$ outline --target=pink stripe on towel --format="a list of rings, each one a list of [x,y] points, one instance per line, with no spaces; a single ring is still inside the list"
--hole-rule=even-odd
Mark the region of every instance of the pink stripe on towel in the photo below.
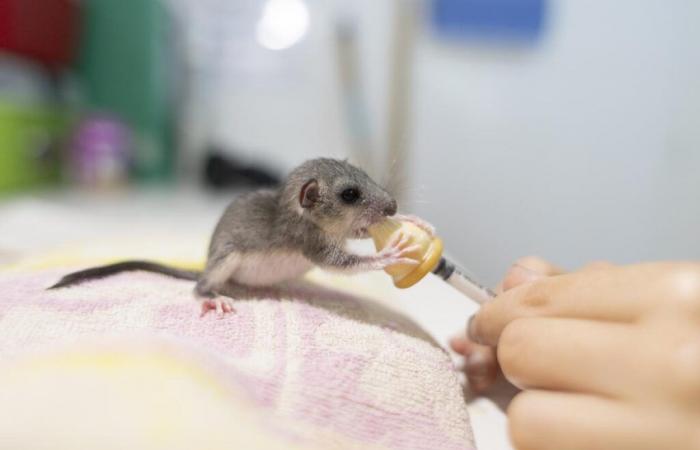
[[[164,339],[177,342],[209,359],[215,359],[227,381],[247,396],[271,420],[269,430],[290,441],[321,442],[328,433],[376,448],[465,450],[475,448],[462,391],[447,354],[409,320],[370,301],[326,289],[312,298],[247,300],[236,301],[236,313],[219,320],[213,312],[200,319],[199,307],[192,298],[192,283],[144,273],[125,274],[71,288],[52,291],[43,290],[61,276],[60,270],[33,274],[0,274],[0,361],[5,362],[32,352],[95,338]]]

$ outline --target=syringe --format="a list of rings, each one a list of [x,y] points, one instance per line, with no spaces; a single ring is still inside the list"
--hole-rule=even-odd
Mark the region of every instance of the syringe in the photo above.
[[[469,276],[461,269],[444,257],[442,257],[432,273],[441,278],[463,294],[480,304],[487,302],[496,295],[492,290],[479,283]]]
[[[424,277],[427,273],[431,272],[438,276],[466,296],[481,304],[486,302],[495,296],[494,292],[480,284],[449,260],[442,256],[443,250],[443,244],[441,239],[430,234],[413,223],[388,219],[383,222],[370,228],[369,232],[378,250],[384,249],[389,243],[397,239],[397,233],[408,239],[407,245],[411,245],[418,248],[409,256],[418,261],[416,265],[399,264],[385,268],[386,272],[392,276],[395,286],[405,288],[412,286]]]

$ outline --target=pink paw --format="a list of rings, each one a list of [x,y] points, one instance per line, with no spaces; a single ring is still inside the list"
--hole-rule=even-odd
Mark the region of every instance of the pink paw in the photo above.
[[[393,218],[397,220],[402,221],[408,222],[416,226],[424,231],[430,235],[428,236],[435,237],[435,227],[429,223],[418,217],[413,215],[395,215]]]
[[[418,250],[421,246],[415,245],[406,246],[409,242],[409,237],[400,232],[399,232],[387,246],[377,255],[382,269],[397,264],[401,264],[416,265],[420,262],[409,256],[409,254]]]
[[[233,305],[233,299],[223,296],[218,296],[211,298],[200,298],[201,306],[201,312],[200,317],[202,317],[212,310],[216,311],[219,318],[223,318],[225,314],[230,313],[235,313],[235,309]]]

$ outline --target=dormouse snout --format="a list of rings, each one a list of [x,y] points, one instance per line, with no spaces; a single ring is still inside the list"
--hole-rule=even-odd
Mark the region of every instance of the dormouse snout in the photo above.
[[[392,216],[396,214],[397,212],[397,204],[396,200],[392,199],[391,199],[388,205],[384,208],[383,213],[384,216]]]

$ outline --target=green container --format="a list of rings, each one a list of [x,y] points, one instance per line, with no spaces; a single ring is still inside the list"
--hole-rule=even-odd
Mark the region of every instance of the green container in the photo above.
[[[134,160],[137,179],[155,181],[168,180],[173,170],[172,113],[169,103],[170,77],[168,73],[170,48],[168,39],[169,23],[165,7],[160,0],[90,0],[83,3],[83,27],[78,62],[76,69],[85,90],[87,105],[93,111],[111,113],[128,125],[135,137],[135,149]]]
[[[36,187],[58,182],[60,178],[60,142],[65,133],[68,121],[65,115],[59,110],[43,107],[23,106],[0,102],[0,194],[23,189]]]

